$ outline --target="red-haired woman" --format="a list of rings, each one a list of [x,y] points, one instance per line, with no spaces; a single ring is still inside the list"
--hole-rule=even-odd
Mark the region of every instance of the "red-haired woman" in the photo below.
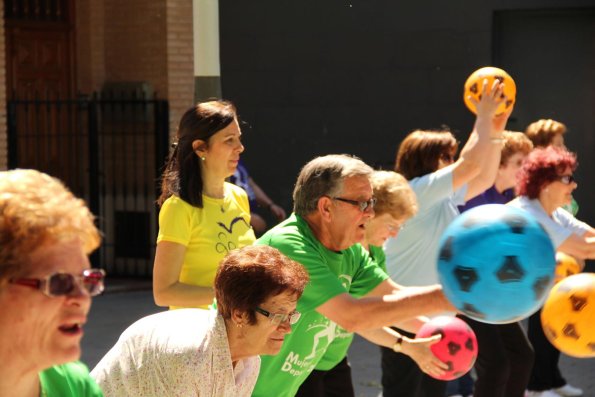
[[[92,371],[92,375],[103,390],[106,397],[128,395],[151,397],[164,396],[226,396],[247,397],[251,395],[259,372],[260,364],[259,355],[276,355],[281,348],[284,339],[301,315],[294,310],[309,278],[303,266],[281,254],[277,249],[267,246],[248,246],[234,251],[225,257],[218,269],[214,284],[215,295],[217,299],[217,311],[191,308],[167,311],[148,316],[131,325],[120,337],[115,346],[106,354]]]
[[[577,166],[576,156],[565,149],[550,146],[536,149],[528,156],[520,172],[517,188],[519,197],[508,204],[528,211],[537,219],[548,233],[556,250],[561,251],[580,259],[595,259],[595,229],[589,225],[576,219],[573,215],[561,207],[570,203],[572,199],[572,192],[578,187],[572,175]],[[535,362],[528,387],[530,396],[552,397],[563,396],[581,396],[583,391],[566,383],[558,367],[559,351],[549,343],[543,332],[540,321],[540,311],[529,318],[528,335],[535,352]]]

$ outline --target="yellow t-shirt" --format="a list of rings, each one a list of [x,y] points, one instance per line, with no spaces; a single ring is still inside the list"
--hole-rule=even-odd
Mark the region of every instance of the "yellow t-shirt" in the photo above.
[[[230,250],[253,244],[255,237],[253,230],[250,225],[250,211],[247,196],[244,190],[232,184],[226,182],[224,187],[225,197],[220,200],[203,195],[203,208],[194,207],[177,196],[171,196],[163,203],[159,216],[159,233],[156,242],[167,241],[185,245],[187,249],[180,275],[179,281],[187,284],[206,287],[213,287],[215,275],[220,262]]]

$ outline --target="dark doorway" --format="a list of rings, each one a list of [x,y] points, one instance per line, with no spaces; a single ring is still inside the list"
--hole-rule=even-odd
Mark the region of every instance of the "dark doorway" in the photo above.
[[[8,100],[40,100],[53,101],[73,97],[75,90],[73,48],[74,4],[73,0],[4,0],[6,29],[7,91]],[[16,157],[21,168],[45,169],[70,185],[75,184],[72,164],[66,159],[76,159],[77,155],[68,144],[69,140],[63,139],[65,135],[77,135],[77,128],[72,119],[67,118],[65,112],[56,112],[55,108],[40,103],[36,110],[36,114],[22,112],[17,114],[19,130],[13,138],[23,141],[16,153],[8,153],[14,158],[10,162],[14,163]]]
[[[595,8],[534,11],[504,11],[495,13],[494,34],[494,64],[503,66],[515,78],[518,90],[516,107],[509,128],[523,131],[530,122],[543,118],[551,118],[565,123],[570,128],[564,139],[568,148],[578,154],[579,167],[576,173],[579,186],[574,195],[580,206],[578,218],[595,225],[595,207],[590,203],[595,194],[595,93]]]
[[[591,225],[595,225],[595,209],[591,201],[595,194],[595,103],[595,8],[534,11],[504,11],[495,13],[494,26],[494,64],[503,66],[515,78],[517,85],[517,103],[508,128],[523,131],[530,122],[544,118],[551,118],[565,123],[569,130],[564,139],[569,149],[578,154],[579,166],[575,174],[579,185],[574,195],[580,207],[577,217]],[[595,271],[595,263],[591,260],[586,269]]]

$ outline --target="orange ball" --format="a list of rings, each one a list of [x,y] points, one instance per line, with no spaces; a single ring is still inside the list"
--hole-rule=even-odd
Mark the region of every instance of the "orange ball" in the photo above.
[[[464,101],[467,107],[475,114],[477,113],[475,104],[468,99],[469,95],[478,101],[480,100],[484,79],[488,79],[488,87],[491,87],[495,79],[496,79],[504,83],[504,95],[506,99],[499,107],[497,110],[497,114],[502,114],[509,108],[514,105],[516,96],[516,84],[510,75],[503,70],[495,67],[483,67],[473,72],[467,79],[464,86]]]
[[[567,277],[554,286],[545,302],[541,314],[541,321],[545,335],[552,344],[559,350],[568,355],[581,358],[595,357],[595,273],[582,273]]]
[[[569,276],[579,273],[581,269],[579,264],[575,258],[562,252],[557,252],[556,255],[555,280],[557,282]]]

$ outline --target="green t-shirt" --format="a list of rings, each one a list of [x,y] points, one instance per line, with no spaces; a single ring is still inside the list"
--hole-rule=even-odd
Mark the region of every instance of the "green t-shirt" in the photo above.
[[[99,387],[91,377],[87,368],[83,363],[77,361],[48,368],[39,374],[42,391],[42,396],[47,397],[103,397],[103,393]]]
[[[317,307],[339,294],[346,293],[356,296],[362,296],[366,294],[387,278],[386,274],[373,262],[363,247],[358,244],[339,252],[330,251],[315,238],[306,222],[293,213],[289,218],[269,231],[258,240],[256,244],[268,245],[276,248],[292,259],[305,266],[310,276],[310,280],[298,302],[297,309],[302,315],[298,323],[292,326],[292,332],[286,336],[281,351],[276,356],[261,356],[261,368],[253,396],[294,396],[301,384],[316,366],[326,351],[327,346],[336,337],[338,325],[316,311]]]
[[[353,333],[347,331],[337,325],[337,331],[334,339],[327,349],[324,355],[314,369],[321,371],[327,371],[335,367],[346,356],[353,339]],[[373,246],[369,246],[369,254],[373,261],[377,265],[386,273],[386,258],[382,247]],[[352,293],[353,296],[360,297],[356,295]]]
[[[380,246],[374,246],[370,245],[369,248],[369,254],[370,256],[374,261],[385,273],[387,272],[386,267],[386,257],[383,248]]]

